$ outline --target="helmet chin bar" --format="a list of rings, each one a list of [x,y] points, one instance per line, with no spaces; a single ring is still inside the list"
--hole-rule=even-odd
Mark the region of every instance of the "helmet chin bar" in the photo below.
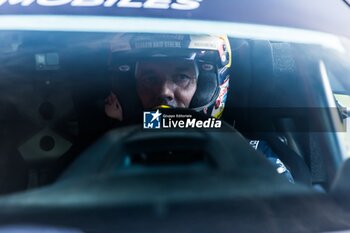
[[[197,107],[191,107],[190,105],[190,109],[195,111],[200,112],[204,110],[206,108],[208,108],[214,105],[216,101],[217,97],[218,98],[220,91],[219,92],[219,87],[217,87],[214,95],[210,101],[210,102],[207,103],[207,104]]]
[[[213,71],[207,71],[202,69],[201,65],[204,66],[208,63],[201,63],[203,64],[199,64],[200,72],[198,78],[197,86],[197,90],[193,97],[191,102],[190,104],[190,108],[196,111],[200,111],[207,107],[208,107],[212,106],[218,97],[218,96],[220,92],[219,83],[219,76],[217,72],[218,71],[211,70]]]

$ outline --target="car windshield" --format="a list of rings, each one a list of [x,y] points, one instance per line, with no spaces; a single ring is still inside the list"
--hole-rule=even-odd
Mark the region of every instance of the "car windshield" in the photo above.
[[[218,23],[216,28],[211,22],[188,21],[189,27],[182,30],[176,22],[169,20],[169,25],[174,27],[165,28],[156,23],[154,28],[143,28],[120,18],[120,23],[129,22],[116,30],[108,28],[111,23],[100,26],[82,27],[60,23],[24,30],[14,24],[13,29],[0,31],[0,77],[1,127],[4,133],[1,137],[2,153],[11,155],[11,165],[19,171],[9,191],[24,190],[52,183],[61,177],[69,177],[71,164],[107,133],[133,125],[141,125],[141,134],[150,132],[148,128],[160,132],[156,142],[145,147],[133,143],[133,148],[123,160],[125,167],[152,165],[187,165],[206,164],[206,148],[185,146],[186,130],[202,128],[230,132],[223,125],[234,126],[244,137],[250,148],[256,149],[261,145],[274,156],[267,155],[267,161],[273,160],[272,170],[284,175],[293,184],[297,178],[287,161],[280,161],[279,154],[261,134],[274,132],[280,141],[304,160],[305,166],[312,170],[313,156],[310,152],[310,145],[302,140],[305,135],[313,131],[335,134],[344,133],[339,145],[341,158],[350,153],[344,143],[349,140],[346,131],[347,111],[350,95],[350,43],[348,39],[314,31],[245,24]],[[322,123],[311,126],[315,119],[315,115],[309,115],[308,109],[333,109],[337,112],[331,126]],[[160,134],[166,129],[179,130],[185,134],[176,136],[178,141],[161,141],[168,133]],[[325,175],[311,172],[311,183],[316,185],[325,183]],[[164,149],[152,152],[152,148],[161,147],[161,142]],[[218,150],[223,150],[227,145],[223,144]],[[106,153],[101,150],[94,153]]]

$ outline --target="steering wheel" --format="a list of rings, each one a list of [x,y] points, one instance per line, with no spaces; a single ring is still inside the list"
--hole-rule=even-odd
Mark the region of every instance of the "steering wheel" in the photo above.
[[[112,172],[124,166],[126,157],[132,154],[139,153],[149,153],[167,151],[191,151],[200,149],[201,153],[206,154],[208,163],[214,170],[222,172],[234,172],[242,168],[241,165],[267,163],[263,157],[257,152],[249,145],[244,137],[232,127],[222,121],[222,127],[219,129],[205,129],[201,128],[181,129],[144,129],[138,124],[112,130],[105,135],[80,156],[75,161],[62,176],[64,178],[75,177],[79,177],[87,175],[102,174],[106,172]],[[210,118],[202,114],[188,110],[180,110],[181,113],[190,114],[197,119],[205,120]],[[255,168],[255,166],[246,166],[245,171],[252,172]],[[168,111],[179,112],[179,110],[173,109],[169,109]]]

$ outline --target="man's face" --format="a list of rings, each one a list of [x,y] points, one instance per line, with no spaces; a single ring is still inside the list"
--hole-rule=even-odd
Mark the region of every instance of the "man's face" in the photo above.
[[[153,108],[160,105],[167,105],[179,108],[188,108],[196,90],[197,86],[197,73],[194,61],[178,60],[172,61],[142,61],[137,63],[136,78],[136,86],[138,95],[144,108]]]

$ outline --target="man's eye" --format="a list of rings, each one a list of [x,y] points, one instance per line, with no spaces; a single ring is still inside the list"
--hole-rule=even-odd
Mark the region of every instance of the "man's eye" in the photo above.
[[[146,76],[142,78],[143,82],[147,85],[152,85],[157,84],[158,80],[159,79],[155,76]]]
[[[176,82],[174,83],[185,84],[189,83],[192,79],[190,76],[184,74],[180,74],[176,76],[174,81]]]

